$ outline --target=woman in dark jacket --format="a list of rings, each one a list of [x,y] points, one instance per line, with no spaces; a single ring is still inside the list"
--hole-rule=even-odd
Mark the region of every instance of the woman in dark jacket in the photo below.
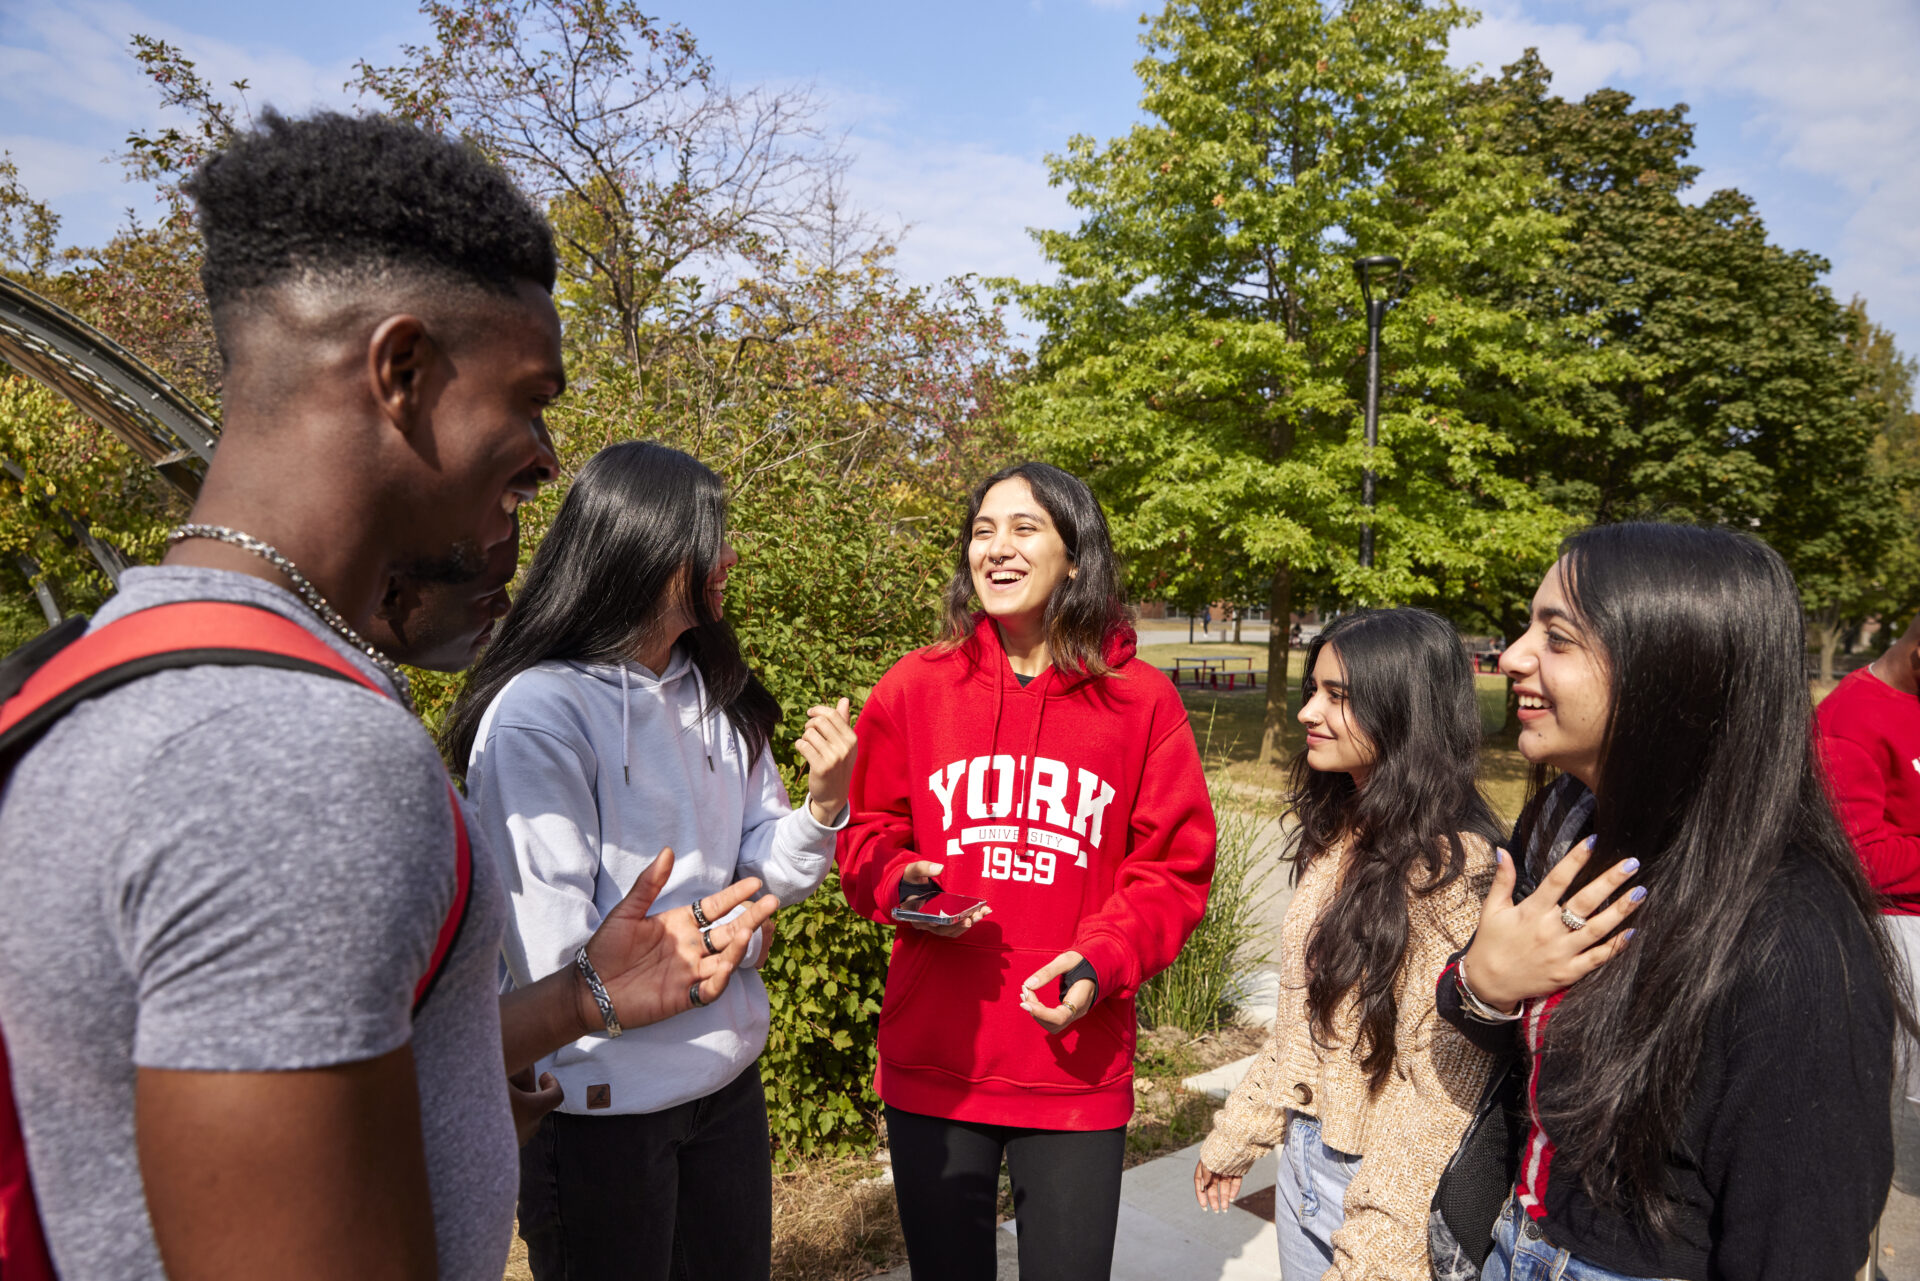
[[[1488,1049],[1524,1047],[1530,1115],[1515,1188],[1497,1227],[1483,1281],[1550,1275],[1576,1281],[1845,1278],[1860,1267],[1891,1176],[1890,1094],[1895,1025],[1911,1022],[1904,982],[1857,861],[1828,805],[1813,756],[1799,597],[1790,571],[1764,543],[1726,531],[1659,523],[1591,528],[1569,539],[1534,597],[1531,627],[1501,658],[1518,696],[1522,754],[1562,775],[1527,807],[1515,843],[1524,868],[1503,854],[1474,941],[1439,983],[1440,1013]],[[1519,872],[1539,887],[1515,903]]]

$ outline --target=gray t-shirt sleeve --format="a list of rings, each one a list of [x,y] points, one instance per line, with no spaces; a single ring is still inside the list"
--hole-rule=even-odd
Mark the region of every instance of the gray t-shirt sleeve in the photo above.
[[[409,1041],[413,989],[426,967],[455,888],[453,829],[443,773],[427,737],[404,711],[390,703],[369,716],[369,692],[313,676],[313,686],[286,703],[250,703],[213,715],[168,739],[131,784],[136,827],[122,834],[111,885],[119,947],[139,993],[133,1062],[153,1069],[250,1071],[308,1069],[377,1057]]]

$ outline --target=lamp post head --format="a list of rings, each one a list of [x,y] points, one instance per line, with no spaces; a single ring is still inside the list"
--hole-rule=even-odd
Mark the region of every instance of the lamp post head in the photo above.
[[[1388,255],[1374,255],[1354,260],[1354,268],[1363,296],[1363,302],[1370,305],[1372,301],[1370,274],[1374,270],[1394,272],[1394,283],[1393,292],[1397,293],[1403,275],[1401,259]]]

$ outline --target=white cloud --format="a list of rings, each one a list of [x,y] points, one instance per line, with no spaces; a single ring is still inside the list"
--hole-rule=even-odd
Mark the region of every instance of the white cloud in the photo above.
[[[119,167],[103,161],[123,150],[129,132],[185,123],[182,115],[165,111],[129,49],[133,33],[149,34],[179,48],[223,98],[233,99],[232,81],[248,81],[246,101],[254,111],[269,103],[293,113],[324,105],[347,106],[352,98],[342,87],[350,75],[350,64],[324,65],[285,49],[244,47],[147,14],[122,0],[79,0],[75,3],[34,0],[8,0],[0,58],[0,147],[14,155],[28,190],[52,204],[63,217],[68,238],[81,244],[102,241],[130,205],[145,210],[149,196],[123,184]]]
[[[1048,186],[1046,166],[1040,159],[1007,154],[976,143],[933,145],[899,142],[855,134],[847,142],[855,160],[848,174],[847,188],[856,206],[907,230],[894,263],[908,279],[928,282],[963,273],[1036,279],[1050,274],[1026,230],[1030,227],[1072,226],[1064,193]]]
[[[1044,159],[975,141],[932,140],[916,132],[907,107],[895,96],[859,84],[809,84],[821,107],[825,126],[841,133],[849,166],[844,187],[852,205],[901,239],[893,265],[911,281],[928,284],[963,274],[1040,279],[1051,275],[1027,231],[1031,227],[1067,227],[1075,223],[1063,192],[1050,187]]]
[[[1639,49],[1623,39],[1595,35],[1579,23],[1540,21],[1528,14],[1519,0],[1492,0],[1482,5],[1482,18],[1475,26],[1456,33],[1449,47],[1449,62],[1460,67],[1478,65],[1482,74],[1497,75],[1500,67],[1517,59],[1528,47],[1537,48],[1545,65],[1554,73],[1553,87],[1558,94],[1575,99],[1637,70],[1642,61]]]

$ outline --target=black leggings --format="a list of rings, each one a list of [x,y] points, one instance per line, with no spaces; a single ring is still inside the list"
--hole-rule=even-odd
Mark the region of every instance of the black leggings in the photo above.
[[[993,1281],[996,1272],[995,1217],[999,1170],[1004,1153],[1013,1189],[1021,1276],[1058,1281],[1107,1281],[1110,1275],[1118,1214],[1125,1139],[1125,1127],[1095,1131],[1062,1131],[987,1125],[932,1117],[885,1107],[897,1201],[914,1281]]]
[[[519,1223],[535,1281],[768,1281],[771,1245],[771,1174],[767,1114],[758,1063],[749,1063],[734,1081],[707,1096],[651,1114],[549,1114],[521,1153]]]

